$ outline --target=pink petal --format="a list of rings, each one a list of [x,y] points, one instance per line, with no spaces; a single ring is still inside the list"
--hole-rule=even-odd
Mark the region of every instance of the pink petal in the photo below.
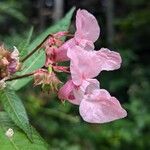
[[[75,99],[74,95],[73,90],[76,88],[71,79],[69,79],[60,89],[58,93],[58,95],[59,99],[66,100],[68,100],[70,103],[77,104],[78,106],[79,102],[79,101]]]
[[[100,29],[98,23],[96,19],[92,14],[85,10],[80,10],[80,8],[77,12],[76,17],[76,26],[77,30],[75,34],[76,38],[89,40],[90,41],[95,42],[98,38],[100,33]]]
[[[95,51],[86,51],[80,47],[77,46],[73,48],[75,49],[69,49],[67,54],[68,56],[71,60],[70,67],[71,75],[73,82],[75,85],[79,85],[81,84],[83,79],[87,80],[85,79],[96,77],[102,69],[101,70],[102,63]]]
[[[106,71],[113,70],[120,68],[121,62],[122,62],[120,54],[116,52],[112,51],[108,50],[110,49],[105,48],[101,48],[98,52],[97,50],[97,56],[98,54],[99,58],[101,61],[102,62],[101,65],[102,70],[108,70]]]
[[[93,95],[86,95],[82,101],[81,101],[79,109],[80,113],[80,114],[85,121],[92,123],[104,123],[112,121],[123,118],[127,115],[127,113],[121,106],[119,102],[115,97],[111,97],[109,93],[105,90],[101,89],[103,90],[95,90],[93,93]]]
[[[93,42],[85,39],[80,38],[75,36],[74,39],[76,47],[77,46],[79,46],[85,50],[90,51],[90,50],[94,50],[94,46],[95,47]]]
[[[86,79],[88,80],[83,80],[81,85],[75,88],[73,92],[76,100],[79,102],[78,104],[81,104],[79,103],[81,102],[84,97],[85,94],[90,94],[93,90],[101,88],[99,86],[99,81],[95,79]]]
[[[68,50],[67,54],[71,61],[70,66],[71,75],[73,82],[75,85],[79,85],[81,84],[83,79],[93,78],[97,76],[101,71],[105,70],[109,71],[110,70],[118,69],[120,67],[121,63],[121,58],[119,54],[119,53],[102,48],[101,50],[97,51],[86,51],[80,47],[79,46],[75,46],[74,49],[68,49]]]
[[[100,84],[98,80],[96,79],[88,79],[85,81],[89,82],[88,86],[86,88],[85,94],[90,94],[95,90],[100,88]]]
[[[74,47],[75,46],[75,42],[73,38],[67,41],[55,51],[55,62],[59,62],[68,61],[69,59],[67,55],[67,53],[68,49]]]

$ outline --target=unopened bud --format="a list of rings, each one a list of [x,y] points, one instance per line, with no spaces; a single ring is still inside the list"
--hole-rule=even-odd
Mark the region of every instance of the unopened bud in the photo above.
[[[14,133],[13,129],[9,128],[6,132],[5,134],[8,138],[12,138],[14,134]]]

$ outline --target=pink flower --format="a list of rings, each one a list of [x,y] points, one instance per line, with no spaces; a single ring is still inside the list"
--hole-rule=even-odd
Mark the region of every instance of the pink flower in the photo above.
[[[78,46],[77,46],[73,48],[75,49],[69,49],[67,54],[70,59],[70,67],[71,75],[73,82],[75,85],[79,85],[82,84],[82,80],[86,80],[87,79],[96,77],[101,71],[106,70],[108,71],[113,70],[120,68],[121,62],[121,58],[118,52],[111,51],[105,48],[102,48],[98,51],[85,51],[85,50]]]
[[[108,122],[125,117],[127,115],[126,111],[122,108],[119,102],[115,97],[111,97],[109,93],[105,90],[103,89],[99,89],[99,83],[96,79],[92,79],[84,80],[80,86],[76,86],[72,81],[71,79],[69,80],[68,80],[66,84],[59,90],[58,95],[60,99],[64,99],[74,104],[79,105],[79,109],[81,117],[87,122],[94,123],[103,123]]]
[[[70,79],[59,89],[58,94],[59,99],[63,100],[67,100],[74,104],[78,103],[77,102],[76,103],[73,91],[76,87],[73,83],[71,79]]]
[[[111,96],[106,90],[100,88],[99,82],[95,79],[92,78],[96,77],[103,70],[109,71],[114,70],[120,68],[121,62],[122,61],[119,53],[110,50],[106,48],[102,48],[96,52],[94,49],[94,43],[98,38],[100,33],[100,29],[97,21],[95,17],[91,14],[85,10],[78,9],[76,16],[76,31],[74,37],[69,40],[63,44],[59,44],[59,37],[58,39],[54,36],[49,40],[51,44],[46,48],[47,59],[46,62],[46,66],[52,65],[52,70],[61,72],[59,71],[67,72],[69,71],[68,67],[62,66],[57,66],[57,62],[66,61],[70,60],[70,70],[71,76],[67,82],[62,86],[58,92],[58,97],[63,100],[67,100],[71,103],[79,105],[79,111],[81,116],[85,121],[93,123],[103,123],[108,122],[125,117],[127,114],[125,110],[121,106],[119,102],[116,98]]]

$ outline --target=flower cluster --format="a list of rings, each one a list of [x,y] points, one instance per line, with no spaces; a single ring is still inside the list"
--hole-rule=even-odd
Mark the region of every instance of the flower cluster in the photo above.
[[[13,52],[11,52],[6,49],[5,49],[3,45],[1,45],[0,48],[0,88],[4,88],[5,86],[5,81],[9,76],[14,74],[15,72],[19,70],[20,66],[19,59],[19,52],[15,46]]]
[[[40,70],[36,71],[35,76],[35,84],[45,84],[56,85],[61,82],[56,76],[55,72],[71,72],[67,82],[59,89],[58,93],[58,97],[62,100],[66,100],[74,104],[79,105],[79,111],[82,118],[86,121],[92,123],[103,123],[108,122],[125,117],[127,114],[125,110],[121,106],[118,100],[114,97],[109,94],[109,92],[104,89],[100,89],[100,82],[95,78],[102,70],[109,71],[114,70],[120,68],[121,62],[121,58],[119,53],[112,51],[106,48],[102,48],[99,50],[94,50],[94,43],[98,38],[100,34],[100,29],[97,21],[95,17],[87,11],[78,9],[76,16],[76,31],[73,37],[64,43],[63,43],[61,38],[69,33],[63,32],[59,32],[51,36],[44,44],[46,55],[45,69]],[[62,66],[58,66],[58,63],[64,61],[70,61],[70,67]]]

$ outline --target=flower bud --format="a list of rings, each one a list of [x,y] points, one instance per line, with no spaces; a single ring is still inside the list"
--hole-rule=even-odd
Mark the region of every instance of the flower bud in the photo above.
[[[14,133],[13,129],[9,128],[6,132],[5,134],[8,138],[12,138],[14,134]]]
[[[37,70],[34,74],[34,83],[35,85],[39,85],[42,84],[42,87],[43,91],[52,92],[58,91],[58,86],[61,82],[57,77],[54,72],[50,71],[50,73],[48,70],[44,69],[41,69]]]

